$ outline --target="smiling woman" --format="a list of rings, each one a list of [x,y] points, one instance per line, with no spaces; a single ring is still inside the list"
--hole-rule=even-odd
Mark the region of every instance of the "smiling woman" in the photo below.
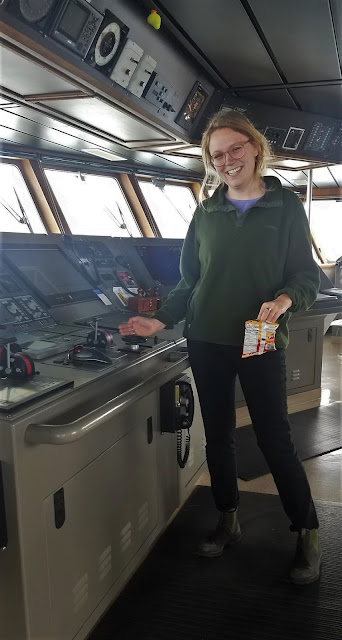
[[[241,533],[237,515],[239,500],[236,472],[235,435],[235,378],[239,377],[258,441],[276,483],[285,511],[298,535],[297,553],[290,573],[291,581],[303,584],[317,580],[320,572],[321,554],[318,539],[318,521],[308,482],[292,441],[287,413],[285,349],[288,343],[288,322],[291,311],[305,310],[315,302],[319,283],[318,269],[312,257],[308,223],[304,209],[296,195],[284,189],[276,178],[261,175],[269,154],[267,141],[246,117],[237,112],[221,111],[210,120],[202,140],[202,151],[206,169],[205,183],[215,170],[220,185],[212,196],[197,207],[184,242],[181,260],[181,280],[152,319],[132,317],[127,324],[119,327],[122,335],[134,334],[148,336],[164,328],[170,328],[186,316],[184,335],[188,338],[189,358],[199,397],[207,442],[206,451],[214,501],[220,515],[216,530],[198,546],[198,554],[208,557],[220,556],[225,547],[240,541]],[[264,330],[268,322],[277,323],[276,348],[259,357],[242,358],[245,322],[256,318]]]

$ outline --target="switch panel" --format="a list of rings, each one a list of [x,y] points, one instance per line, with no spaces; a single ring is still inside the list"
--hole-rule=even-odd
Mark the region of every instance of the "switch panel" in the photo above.
[[[282,145],[285,139],[286,133],[287,135],[287,130],[282,128],[272,127],[266,127],[264,134],[265,137],[269,143],[272,148],[275,145]]]
[[[283,149],[294,150],[296,150],[298,147],[302,137],[305,131],[306,130],[301,128],[295,127],[290,127],[288,131],[284,142],[282,146]]]
[[[178,96],[169,82],[157,73],[154,73],[149,84],[148,84],[144,93],[145,99],[156,107],[162,116],[174,114],[176,110],[174,103],[175,96]]]
[[[305,151],[317,152],[318,151],[325,151],[327,147],[332,135],[334,131],[334,126],[330,124],[318,121],[314,123],[314,124],[305,143],[304,148]]]
[[[133,94],[139,97],[141,96],[147,84],[150,79],[155,68],[157,63],[152,57],[145,53],[140,60],[129,83],[128,90]]]
[[[113,81],[124,87],[128,87],[131,79],[143,54],[143,49],[130,39],[127,39],[126,45],[125,45],[110,77]]]

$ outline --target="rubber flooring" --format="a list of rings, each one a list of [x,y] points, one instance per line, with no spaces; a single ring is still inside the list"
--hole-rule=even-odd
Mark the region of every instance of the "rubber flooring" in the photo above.
[[[342,620],[342,547],[341,543],[342,507],[336,503],[316,502],[321,525],[321,537],[323,548],[323,567],[320,581],[304,587],[292,585],[286,577],[296,543],[296,534],[289,532],[289,523],[277,496],[242,492],[239,515],[243,537],[239,544],[225,551],[221,557],[210,559],[198,557],[195,553],[196,544],[215,524],[217,518],[209,487],[197,487],[120,596],[108,611],[91,635],[89,640],[323,640],[341,640]]]
[[[301,461],[327,453],[342,448],[342,403],[337,401],[328,405],[315,408],[289,415],[294,442]],[[269,468],[262,454],[257,445],[252,425],[247,425],[236,430],[237,461],[238,475],[242,480],[250,480],[269,473]]]

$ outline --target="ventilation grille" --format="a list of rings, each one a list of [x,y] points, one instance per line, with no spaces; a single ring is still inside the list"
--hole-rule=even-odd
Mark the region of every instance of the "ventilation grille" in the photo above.
[[[120,542],[121,554],[125,553],[132,543],[132,525],[129,521],[121,531],[120,534]]]
[[[111,572],[112,568],[112,549],[110,545],[102,553],[99,558],[98,573],[99,581],[102,582],[107,575]]]
[[[191,445],[189,455],[187,463],[188,468],[190,468],[194,465],[195,457],[195,453],[193,445],[192,447]]]
[[[86,603],[88,599],[89,594],[88,575],[86,572],[82,577],[76,584],[72,590],[73,611],[75,615],[79,613],[79,611],[83,608]]]
[[[148,502],[145,502],[140,508],[138,511],[138,530],[141,531],[144,529],[147,524],[149,520],[148,509]]]

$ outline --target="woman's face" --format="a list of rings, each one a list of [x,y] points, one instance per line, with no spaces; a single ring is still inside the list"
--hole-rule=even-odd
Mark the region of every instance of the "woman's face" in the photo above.
[[[240,133],[229,128],[222,128],[213,132],[210,138],[209,148],[209,152],[212,159],[212,163],[221,180],[234,189],[241,189],[249,185],[255,179],[255,160],[258,153],[257,147],[252,143],[248,141],[248,137],[244,134]],[[218,158],[223,160],[222,154],[225,154],[223,166],[215,166],[213,159]],[[232,154],[239,155],[243,150],[243,155],[239,158],[235,158],[227,152],[229,149]]]

